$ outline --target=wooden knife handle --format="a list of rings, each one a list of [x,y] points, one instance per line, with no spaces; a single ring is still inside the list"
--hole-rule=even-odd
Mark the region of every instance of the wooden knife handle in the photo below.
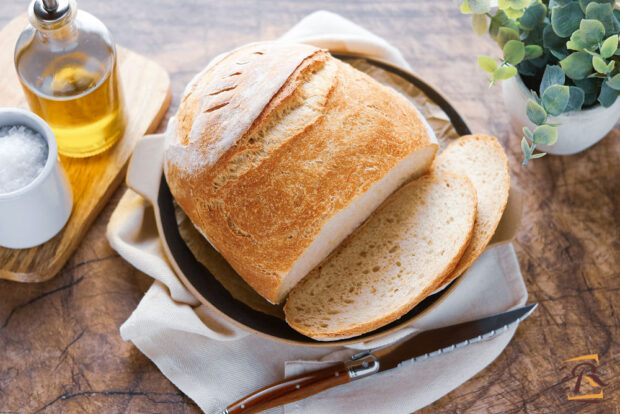
[[[353,380],[376,373],[379,369],[379,362],[372,354],[360,355],[360,358],[346,362],[342,362],[323,369],[302,374],[265,387],[251,394],[232,404],[222,411],[222,414],[245,414],[256,413],[274,407],[286,404],[303,399],[332,387],[347,383]]]
[[[265,387],[243,398],[227,407],[227,414],[245,414],[256,413],[274,407],[290,403],[310,396],[332,387],[346,383],[351,381],[347,366],[343,362],[327,368],[302,374]]]

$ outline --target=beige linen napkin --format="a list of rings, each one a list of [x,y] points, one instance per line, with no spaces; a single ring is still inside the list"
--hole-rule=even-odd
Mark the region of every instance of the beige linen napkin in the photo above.
[[[332,361],[348,357],[355,352],[352,348],[363,348],[380,342],[345,348],[341,347],[317,348],[285,345],[245,332],[221,319],[198,302],[185,288],[169,266],[159,240],[150,204],[129,189],[114,212],[108,226],[108,238],[112,246],[126,260],[140,270],[153,277],[155,281],[130,317],[120,328],[122,339],[131,341],[156,364],[164,375],[208,413],[217,412],[229,404],[261,387],[307,370],[320,368]],[[270,409],[269,413],[376,413],[380,412],[409,413],[431,403],[460,385],[493,361],[507,345],[517,327],[497,336],[448,353],[337,387],[296,403]],[[401,335],[452,324],[501,312],[525,304],[527,294],[512,245],[506,245],[486,251],[477,261],[450,295],[440,304],[403,330]],[[288,41],[301,41],[328,48],[336,52],[358,53],[408,67],[399,52],[383,40],[340,16],[323,11],[310,14],[282,37]]]

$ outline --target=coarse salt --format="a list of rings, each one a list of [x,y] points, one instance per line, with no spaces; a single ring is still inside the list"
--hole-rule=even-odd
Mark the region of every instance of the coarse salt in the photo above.
[[[8,126],[0,127],[0,194],[12,192],[24,187],[32,182],[42,171],[46,163],[48,156],[48,146],[46,141],[40,134],[25,126],[20,125],[18,126]]]

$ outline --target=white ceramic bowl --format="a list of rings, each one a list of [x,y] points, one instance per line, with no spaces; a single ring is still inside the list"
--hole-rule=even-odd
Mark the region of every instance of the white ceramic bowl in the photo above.
[[[549,117],[549,123],[559,123],[558,130],[558,140],[555,145],[548,147],[536,147],[541,151],[557,155],[568,155],[580,152],[595,144],[607,135],[617,122],[620,117],[620,99],[619,97],[611,107],[606,108],[599,105],[583,110],[565,113],[555,117]],[[528,99],[533,99],[531,92],[523,82],[519,75],[502,82],[502,88],[505,107],[509,112],[520,124],[533,130],[535,126],[526,116],[526,106]]]
[[[42,172],[29,184],[15,191],[8,193],[0,193],[0,246],[18,249],[32,247],[43,243],[50,239],[60,231],[66,223],[71,213],[73,201],[72,191],[65,172],[58,160],[56,139],[50,127],[38,116],[28,111],[16,108],[0,108],[0,127],[18,125],[23,125],[41,134],[47,142],[48,148],[48,157]]]

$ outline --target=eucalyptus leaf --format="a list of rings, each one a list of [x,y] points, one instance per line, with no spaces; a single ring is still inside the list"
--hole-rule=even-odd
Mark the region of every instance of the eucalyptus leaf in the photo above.
[[[613,4],[615,0],[578,0],[578,2],[581,8],[584,12],[585,13],[587,6],[591,3],[596,3],[605,4],[603,3]]]
[[[499,33],[499,29],[502,27],[507,27],[517,31],[518,27],[516,23],[510,19],[508,17],[504,11],[499,8],[496,13],[492,17],[490,21],[489,30],[489,34],[493,40],[497,40],[497,37]]]
[[[546,24],[543,30],[543,44],[544,48],[551,49],[556,49],[564,47],[567,40],[567,38],[558,36],[554,31],[551,24]]]
[[[504,66],[496,69],[493,73],[493,80],[496,81],[505,80],[514,76],[517,74],[517,70],[515,67],[511,66]]]
[[[562,6],[557,6],[553,7],[551,15],[551,21],[554,32],[561,37],[569,37],[573,32],[579,28],[579,24],[584,15],[578,3],[572,2]]]
[[[585,14],[587,6],[587,5],[593,1],[595,0],[578,0],[578,5],[579,3],[580,7]]]
[[[504,45],[503,50],[504,59],[510,64],[515,65],[519,64],[523,59],[525,55],[525,49],[524,45],[521,41],[517,40],[510,40]]]
[[[571,40],[570,40],[566,42],[566,45],[567,49],[575,51],[584,51],[585,47],[584,45],[578,42]],[[561,60],[563,59],[558,59]]]
[[[549,52],[555,57],[559,60],[561,60],[565,59],[568,55],[568,51],[562,50],[558,50],[550,49]]]
[[[550,146],[557,142],[557,129],[551,126],[547,125],[542,125],[537,127],[534,131],[533,136],[533,142],[538,145]]]
[[[541,3],[534,3],[527,8],[524,13],[519,20],[519,24],[523,29],[528,30],[533,30],[537,25],[543,21],[547,13],[547,9],[545,5]]]
[[[597,46],[598,42],[592,42],[588,43],[584,38],[582,29],[575,31],[571,36],[569,41],[566,43],[566,47],[571,50],[582,51],[590,47]]]
[[[592,72],[592,56],[585,52],[573,52],[566,58],[560,61],[560,64],[566,75],[570,78],[574,80],[584,79],[588,75]]]
[[[522,16],[525,8],[529,6],[532,0],[497,0],[497,5],[499,9],[503,10],[510,19],[516,19]]]
[[[478,63],[481,68],[487,72],[492,73],[494,72],[498,65],[496,61],[492,58],[487,56],[481,56],[478,56]]]
[[[591,79],[586,79],[588,78],[581,80],[574,80],[575,85],[582,89],[586,94],[591,93],[596,90],[597,90],[599,86],[596,81],[597,80]]]
[[[472,13],[477,14],[483,14],[489,12],[491,7],[491,0],[467,0],[468,2],[469,7]]]
[[[500,47],[503,48],[508,41],[513,40],[520,40],[518,32],[508,27],[501,27],[499,30],[498,35],[496,40]]]
[[[609,71],[608,67],[606,63],[601,57],[597,56],[593,56],[592,60],[592,64],[595,70],[600,73],[603,74],[607,74]]]
[[[583,90],[585,94],[584,103],[583,105],[591,105],[595,103],[597,99],[599,91],[600,85],[600,81],[596,79],[587,78],[580,80],[573,80],[576,86]]]
[[[595,104],[596,104],[598,98],[597,93],[592,93],[594,94],[586,94],[584,101],[584,106],[591,106]]]
[[[607,79],[607,75],[596,72],[594,72],[587,76],[587,78]]]
[[[537,125],[541,125],[544,124],[547,118],[547,114],[543,107],[538,104],[532,100],[528,100],[526,107],[526,113],[530,121]]]
[[[609,87],[615,90],[620,90],[620,73],[618,73],[606,81],[605,84]]]
[[[478,36],[483,36],[486,32],[488,27],[488,23],[486,15],[482,14],[473,14],[472,19],[472,27],[474,31]]]
[[[552,85],[563,85],[565,82],[565,76],[564,72],[560,66],[554,65],[547,65],[544,71],[539,90],[541,97],[547,88]]]
[[[460,9],[461,13],[466,14],[472,14],[473,12],[470,7],[469,5],[469,1],[467,0],[466,0],[461,4]]]
[[[548,57],[544,55],[538,58],[532,59],[530,61],[533,65],[542,70],[541,72],[545,70],[544,69],[548,63]]]
[[[603,58],[607,59],[614,55],[617,49],[618,45],[618,35],[614,35],[607,38],[602,44],[600,49],[600,53]]]
[[[518,72],[523,76],[535,76],[539,73],[538,72],[537,68],[530,62],[532,61],[524,60],[518,65],[517,66]]]
[[[531,140],[533,140],[533,133],[527,127],[523,127],[523,132],[525,136]]]
[[[542,157],[546,155],[548,153],[544,152],[538,152],[540,153],[532,154],[530,158],[533,159],[541,158]]]
[[[570,90],[568,86],[550,85],[544,92],[542,96],[542,105],[547,114],[553,116],[557,116],[561,114],[565,109],[569,101],[570,94]]]
[[[543,50],[541,46],[537,45],[526,45],[524,51],[524,60],[528,60],[540,57],[543,53]]]
[[[521,148],[524,155],[529,155],[531,150],[526,138],[524,136],[521,141]]]
[[[585,17],[588,19],[594,19],[602,23],[607,34],[613,33],[616,31],[614,23],[614,18],[611,4],[600,4],[596,2],[592,2],[587,5],[585,12]]]
[[[498,7],[503,8],[501,9],[508,7],[515,9],[524,9],[528,7],[532,2],[532,0],[498,0]],[[501,6],[503,5],[504,7]]]
[[[609,107],[613,105],[618,96],[618,91],[609,86],[608,83],[610,81],[605,81],[602,85],[600,93],[598,97],[598,101],[600,102],[603,107]]]
[[[565,112],[577,111],[581,109],[583,105],[585,99],[585,95],[584,91],[580,88],[576,86],[569,86],[570,91],[570,95],[568,103],[564,111]]]
[[[508,8],[503,9],[507,16],[511,19],[516,19],[520,18],[524,14],[524,10],[520,9],[517,9],[511,8],[510,7]]]
[[[605,29],[603,25],[600,21],[591,19],[583,19],[580,23],[579,30],[581,34],[582,39],[585,44],[590,45],[597,44],[602,41],[605,34]]]
[[[620,9],[614,8],[613,12],[613,16],[614,22],[615,31],[617,34],[620,30]]]
[[[613,70],[615,66],[615,61],[612,60],[612,62],[611,60],[607,66],[608,70],[608,73],[611,73]]]
[[[529,31],[525,31],[521,30],[522,31],[520,35],[521,40],[527,45],[541,45],[542,47],[543,41],[543,31],[545,26],[541,23],[536,25],[533,29]]]

